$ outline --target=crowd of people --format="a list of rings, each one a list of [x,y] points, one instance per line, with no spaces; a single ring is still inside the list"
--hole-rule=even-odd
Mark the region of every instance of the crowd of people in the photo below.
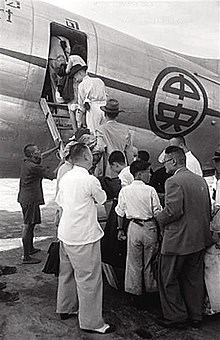
[[[129,129],[117,121],[120,110],[119,102],[113,98],[107,98],[104,84],[100,79],[89,77],[86,73],[87,66],[84,59],[72,51],[66,63],[66,74],[71,76],[74,93],[69,109],[74,113],[74,136],[71,142],[66,145],[63,164],[61,164],[57,174],[56,202],[59,207],[56,218],[60,257],[57,299],[57,312],[63,321],[78,315],[79,326],[82,330],[103,334],[114,332],[115,326],[104,321],[102,311],[103,293],[102,262],[108,265],[111,270],[118,267],[122,269],[122,288],[138,303],[145,293],[159,292],[161,306],[163,317],[157,320],[161,326],[182,328],[189,322],[194,327],[199,327],[202,320],[204,298],[206,290],[204,283],[204,258],[207,248],[213,246],[220,247],[220,241],[218,235],[214,240],[212,235],[220,233],[220,226],[210,229],[212,214],[219,214],[220,152],[217,150],[213,159],[216,171],[217,187],[215,204],[211,204],[211,197],[198,160],[187,147],[184,137],[178,136],[171,139],[168,146],[159,156],[160,168],[155,171],[151,168],[150,155],[146,150],[135,150]],[[54,179],[55,175],[51,170],[42,166],[41,161],[42,156],[37,146],[32,143],[24,147],[25,158],[22,164],[18,201],[21,205],[24,221],[22,238],[24,251],[23,264],[35,264],[41,261],[32,255],[41,251],[33,245],[35,225],[41,222],[39,205],[44,204],[42,188],[42,178]],[[98,221],[97,204],[106,205],[110,202],[104,231]],[[56,79],[54,89],[58,90]]]

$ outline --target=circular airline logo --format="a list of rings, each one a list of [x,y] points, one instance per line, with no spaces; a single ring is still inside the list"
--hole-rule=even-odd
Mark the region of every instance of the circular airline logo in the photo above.
[[[180,135],[186,135],[192,131],[201,123],[205,116],[205,112],[207,108],[207,95],[202,85],[198,80],[198,79],[188,72],[184,70],[174,67],[170,67],[163,70],[156,79],[153,85],[149,106],[149,120],[151,128],[156,134],[163,138],[167,138],[168,139]]]

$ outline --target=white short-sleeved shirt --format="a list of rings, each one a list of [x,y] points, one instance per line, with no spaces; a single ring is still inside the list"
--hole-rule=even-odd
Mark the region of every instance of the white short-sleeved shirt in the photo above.
[[[162,208],[160,204],[159,198],[155,189],[152,187],[139,180],[134,180],[131,184],[126,186],[122,188],[119,194],[117,207],[116,205],[115,210],[117,214],[122,217],[125,215],[129,219],[134,218],[143,219],[147,219],[151,218],[157,214]]]
[[[89,174],[85,168],[74,165],[73,169],[67,172],[61,179],[59,185],[59,190],[56,199],[57,204],[61,207],[63,211],[58,228],[58,238],[65,243],[71,245],[82,245],[92,243],[98,241],[104,234],[102,229],[97,220],[97,209],[95,203],[103,204],[106,200],[106,194],[104,190],[102,190],[100,183],[97,178]]]

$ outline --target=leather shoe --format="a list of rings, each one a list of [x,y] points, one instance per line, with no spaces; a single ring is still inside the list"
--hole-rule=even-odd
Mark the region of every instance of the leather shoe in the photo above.
[[[190,320],[190,324],[192,328],[199,329],[201,326],[201,321],[199,320]]]
[[[0,275],[8,275],[13,274],[17,272],[17,268],[14,266],[0,266]]]
[[[158,318],[156,321],[159,325],[165,328],[172,328],[183,329],[187,327],[187,323],[186,320],[176,321],[172,321],[168,319],[164,318]]]
[[[29,253],[29,255],[37,254],[36,253],[41,251],[42,250],[38,248],[33,248]]]
[[[72,314],[66,313],[60,313],[60,316],[61,320],[66,320],[74,317],[78,315],[78,312],[74,312],[76,313],[70,313]]]
[[[5,289],[7,285],[6,282],[0,282],[0,290],[1,290]]]
[[[22,263],[25,264],[37,264],[41,262],[41,260],[36,258],[31,258],[31,257],[27,259],[23,259]]]

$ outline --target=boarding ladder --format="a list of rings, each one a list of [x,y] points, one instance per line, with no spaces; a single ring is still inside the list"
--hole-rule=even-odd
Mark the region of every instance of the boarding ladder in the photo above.
[[[69,137],[73,134],[72,130],[72,126],[69,121],[70,121],[69,113],[68,112],[68,108],[66,104],[61,104],[57,103],[47,102],[45,98],[41,98],[40,103],[41,108],[44,113],[50,132],[54,141],[55,145],[60,145],[59,155],[62,160],[64,157],[64,146],[68,143],[69,139]]]

